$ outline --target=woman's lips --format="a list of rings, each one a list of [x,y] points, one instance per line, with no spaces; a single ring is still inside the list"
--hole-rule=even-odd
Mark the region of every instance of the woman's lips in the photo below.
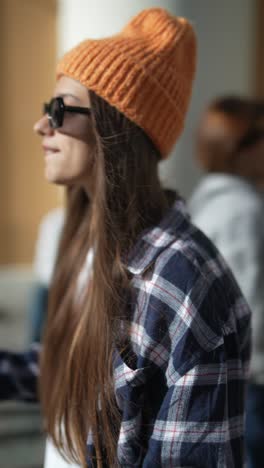
[[[43,148],[45,155],[57,153],[59,151],[58,149],[43,145]]]

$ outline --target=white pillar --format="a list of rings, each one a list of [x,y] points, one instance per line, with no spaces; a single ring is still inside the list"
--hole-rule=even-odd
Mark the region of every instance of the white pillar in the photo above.
[[[177,15],[177,7],[178,0],[58,0],[58,46],[59,54],[63,53],[74,45],[87,37],[98,38],[114,34],[120,30],[131,17],[137,14],[140,10],[154,6],[166,8]]]
[[[206,102],[217,95],[233,92],[247,94],[251,92],[252,74],[251,54],[253,50],[255,1],[249,0],[222,0],[221,2],[210,0],[198,1],[194,0],[66,0],[58,0],[58,54],[61,55],[67,50],[86,37],[96,38],[110,35],[119,31],[130,18],[142,9],[154,6],[164,7],[176,15],[185,16],[192,21],[198,36],[198,67],[194,90],[185,130],[169,160],[161,164],[161,176],[166,186],[178,189],[184,196],[188,196],[199,176],[199,172],[193,160],[193,132],[201,111]]]

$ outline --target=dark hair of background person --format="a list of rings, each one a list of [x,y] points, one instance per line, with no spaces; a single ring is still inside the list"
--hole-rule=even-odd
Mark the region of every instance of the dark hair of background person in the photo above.
[[[264,101],[236,96],[225,96],[216,99],[208,106],[202,115],[198,127],[196,135],[196,153],[197,159],[202,168],[208,172],[220,172],[235,173],[239,171],[239,164],[237,164],[241,154],[245,154],[248,149],[264,139]],[[244,159],[244,163],[250,165],[252,161]]]

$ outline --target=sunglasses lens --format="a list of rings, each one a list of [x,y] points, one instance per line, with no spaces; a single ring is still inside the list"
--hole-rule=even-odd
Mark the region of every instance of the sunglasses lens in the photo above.
[[[55,98],[56,99],[52,99],[49,106],[49,117],[53,128],[57,128],[61,126],[62,125],[63,115],[63,107],[59,99]]]

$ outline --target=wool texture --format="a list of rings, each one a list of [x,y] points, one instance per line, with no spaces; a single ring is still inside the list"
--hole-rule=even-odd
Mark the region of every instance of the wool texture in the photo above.
[[[59,62],[57,68],[57,78],[64,75],[79,81],[85,86],[96,93],[144,130],[159,150],[163,159],[167,157],[183,129],[186,114],[191,94],[196,65],[196,39],[194,31],[191,25],[185,18],[175,17],[162,8],[151,8],[142,11],[125,26],[121,32],[111,37],[100,39],[87,39],[65,54]]]

